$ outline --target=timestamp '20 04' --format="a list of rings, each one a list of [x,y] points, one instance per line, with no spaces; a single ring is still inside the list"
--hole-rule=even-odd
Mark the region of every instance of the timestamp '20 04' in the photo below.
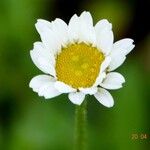
[[[144,133],[132,133],[131,135],[131,139],[134,140],[139,140],[137,139],[141,140],[145,140],[148,139],[149,135],[148,137],[148,134]]]

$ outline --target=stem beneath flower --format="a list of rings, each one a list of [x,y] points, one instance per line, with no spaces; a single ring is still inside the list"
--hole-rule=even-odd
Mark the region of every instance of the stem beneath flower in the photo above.
[[[87,120],[87,100],[85,99],[83,103],[79,106],[76,106],[75,117],[75,150],[86,150],[87,148],[87,134],[86,136],[87,132],[86,128]]]

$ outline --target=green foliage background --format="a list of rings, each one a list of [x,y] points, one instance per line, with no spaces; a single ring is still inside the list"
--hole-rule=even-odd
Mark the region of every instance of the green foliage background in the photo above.
[[[28,85],[31,78],[36,75],[42,74],[32,62],[28,51],[31,50],[34,42],[40,40],[39,36],[36,31],[34,25],[37,19],[40,18],[46,19],[52,21],[55,17],[59,17],[54,12],[60,11],[54,8],[55,0],[1,0],[0,3],[0,85],[0,149],[5,150],[69,150],[73,149],[74,117],[74,112],[75,106],[68,100],[67,95],[62,95],[54,99],[46,100],[42,97],[40,97],[30,89]],[[119,90],[111,92],[115,100],[115,106],[110,109],[104,107],[96,101],[94,97],[90,96],[88,100],[88,132],[89,137],[88,141],[89,145],[89,150],[125,150],[129,149],[134,150],[147,150],[150,145],[150,122],[149,120],[150,106],[150,53],[149,49],[150,35],[148,34],[140,42],[136,43],[136,46],[132,53],[128,55],[127,59],[123,66],[117,70],[125,76],[126,82],[123,88]],[[106,18],[112,22],[115,37],[115,41],[125,37],[127,31],[133,19],[134,1],[127,3],[126,1],[110,0],[106,1],[84,1],[80,4],[79,9],[76,13],[80,14],[84,10],[88,10],[92,13],[95,24],[99,19]],[[136,140],[131,139],[133,134],[138,134],[139,138]],[[140,139],[141,134],[147,134],[147,139]]]

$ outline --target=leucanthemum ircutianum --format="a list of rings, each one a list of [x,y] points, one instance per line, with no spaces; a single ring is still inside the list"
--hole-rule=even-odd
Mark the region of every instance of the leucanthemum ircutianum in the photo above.
[[[39,75],[34,77],[31,81],[29,85],[39,96],[43,96],[47,99],[49,99],[59,95],[63,93],[68,93],[68,97],[71,102],[78,105],[82,103],[84,99],[86,94],[94,95],[97,100],[102,104],[107,107],[111,107],[115,104],[113,98],[107,90],[115,90],[121,88],[125,80],[123,76],[119,73],[113,71],[116,69],[121,65],[122,65],[126,58],[126,56],[134,47],[133,40],[128,38],[123,39],[118,41],[114,43],[114,38],[112,30],[112,24],[105,19],[100,20],[94,27],[92,17],[89,12],[84,12],[78,17],[75,13],[72,17],[67,25],[63,20],[58,18],[51,22],[45,20],[39,19],[35,25],[38,32],[41,38],[41,42],[34,42],[34,48],[30,52],[31,57],[34,63],[44,74]]]

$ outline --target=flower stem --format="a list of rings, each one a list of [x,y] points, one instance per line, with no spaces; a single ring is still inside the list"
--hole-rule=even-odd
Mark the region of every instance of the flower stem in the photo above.
[[[75,117],[75,150],[86,150],[87,148],[87,134],[86,136],[87,132],[86,128],[87,120],[87,100],[85,99],[83,103],[79,106],[76,106]]]

